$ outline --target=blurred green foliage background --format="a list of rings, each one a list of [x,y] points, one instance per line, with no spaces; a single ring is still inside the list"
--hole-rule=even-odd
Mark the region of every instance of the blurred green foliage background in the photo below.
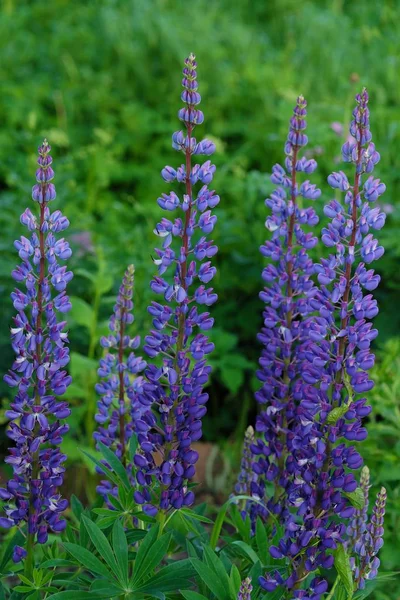
[[[152,230],[161,213],[155,199],[167,188],[158,174],[165,164],[177,164],[178,156],[171,148],[171,133],[180,128],[177,118],[182,62],[191,50],[196,54],[205,121],[197,136],[205,135],[217,142],[215,187],[221,197],[215,239],[220,248],[215,286],[221,300],[213,311],[216,319],[213,385],[205,429],[206,438],[227,447],[227,440],[240,441],[245,424],[254,420],[256,408],[252,395],[255,367],[260,350],[255,337],[261,324],[260,277],[263,261],[257,249],[266,236],[264,199],[272,189],[268,179],[272,164],[281,160],[288,120],[297,95],[302,92],[309,102],[309,155],[317,158],[320,167],[313,181],[323,186],[323,197],[318,202],[318,211],[331,194],[325,182],[328,174],[340,161],[340,150],[350,120],[354,94],[365,84],[369,89],[373,136],[382,158],[376,173],[388,184],[383,203],[389,219],[380,237],[387,251],[377,268],[384,280],[377,296],[380,301],[377,384],[370,397],[375,407],[364,452],[376,486],[385,485],[389,491],[388,532],[382,557],[386,571],[400,567],[399,531],[400,521],[400,283],[399,204],[400,88],[400,2],[396,0],[212,0],[86,0],[4,0],[0,17],[0,225],[1,229],[0,288],[0,370],[3,374],[12,362],[8,331],[13,311],[9,297],[12,286],[10,273],[17,258],[12,243],[23,231],[18,217],[29,203],[38,143],[46,136],[53,147],[58,205],[72,222],[68,235],[75,252],[70,264],[76,275],[69,288],[75,300],[70,320],[73,385],[69,396],[74,409],[69,437],[64,446],[72,461],[81,459],[77,447],[90,445],[96,399],[93,391],[99,336],[103,333],[123,271],[130,261],[136,264],[136,328],[143,335],[150,325],[146,310],[150,296],[148,284],[154,269],[150,256],[155,242]],[[397,586],[378,593],[377,598],[396,600]],[[2,383],[3,412],[12,394]],[[0,454],[4,454],[7,442],[1,433]]]

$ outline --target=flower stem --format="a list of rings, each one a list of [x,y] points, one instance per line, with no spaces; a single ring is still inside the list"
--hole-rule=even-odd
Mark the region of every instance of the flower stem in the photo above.
[[[34,498],[32,494],[32,482],[38,478],[39,470],[39,449],[33,454],[32,461],[30,484],[30,496],[28,518],[28,529],[26,546],[27,554],[25,565],[25,573],[28,578],[31,578],[34,565],[34,555],[35,533],[29,531],[32,526],[32,519],[35,511],[34,502]],[[40,340],[42,326],[43,300],[43,287],[45,276],[45,243],[43,227],[45,219],[45,213],[46,203],[43,201],[40,206],[39,241],[40,256],[38,286],[37,305],[36,334]],[[40,366],[42,362],[42,345],[39,340],[36,346],[36,357],[37,365]],[[36,381],[34,405],[41,406],[41,400],[38,387],[38,381]],[[42,197],[45,198],[46,188],[46,184],[42,183]],[[37,422],[34,430],[38,429]]]

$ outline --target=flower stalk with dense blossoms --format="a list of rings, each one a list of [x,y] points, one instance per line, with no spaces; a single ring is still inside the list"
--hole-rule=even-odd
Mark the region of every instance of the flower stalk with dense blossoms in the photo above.
[[[266,482],[274,482],[276,493],[267,503],[268,510],[276,514],[281,514],[286,504],[285,491],[289,475],[287,461],[295,443],[289,434],[295,414],[295,400],[301,392],[301,363],[298,356],[298,347],[302,337],[303,320],[309,311],[306,295],[312,286],[313,263],[307,252],[316,245],[318,239],[310,232],[304,232],[304,226],[315,226],[319,220],[313,208],[302,208],[301,200],[316,200],[320,195],[321,191],[307,180],[300,184],[298,177],[300,173],[311,174],[318,167],[314,159],[308,160],[299,154],[307,143],[307,137],[304,132],[306,127],[306,101],[301,95],[297,101],[290,124],[285,150],[286,155],[285,168],[278,164],[274,166],[271,181],[278,186],[265,202],[272,214],[266,219],[266,227],[272,234],[272,239],[265,242],[261,249],[262,254],[272,261],[263,270],[263,278],[267,285],[259,296],[265,303],[263,328],[258,338],[264,346],[260,360],[260,368],[256,375],[263,384],[255,398],[264,407],[257,420],[256,429],[263,435],[252,447],[255,460],[253,467],[257,476],[252,485],[252,494],[263,499]]]
[[[102,337],[100,344],[106,349],[106,354],[101,358],[98,373],[103,380],[96,385],[96,391],[101,395],[95,420],[99,425],[98,429],[94,434],[94,439],[112,449],[126,468],[130,477],[133,465],[128,461],[128,445],[134,431],[136,422],[142,415],[145,409],[138,399],[138,392],[142,384],[142,377],[137,375],[146,368],[146,363],[140,356],[136,357],[134,351],[140,346],[140,336],[130,337],[127,333],[127,327],[134,321],[133,306],[134,266],[130,265],[127,269],[123,279],[109,324],[110,335]],[[105,498],[112,490],[112,484],[108,481],[103,481],[97,489]]]
[[[301,597],[302,582],[319,568],[330,568],[333,564],[333,552],[339,544],[345,543],[347,526],[355,511],[349,500],[358,487],[353,471],[362,465],[361,456],[350,442],[358,442],[366,438],[366,431],[361,421],[371,410],[362,395],[374,385],[367,375],[374,363],[374,356],[370,351],[370,344],[377,334],[370,321],[378,312],[377,304],[369,293],[377,287],[379,278],[372,269],[367,270],[366,265],[383,255],[383,250],[369,231],[383,227],[385,216],[379,209],[369,206],[386,190],[383,183],[369,175],[380,158],[371,140],[367,91],[357,96],[350,132],[354,139],[345,143],[342,149],[344,160],[354,165],[354,181],[351,185],[343,172],[334,173],[327,179],[331,186],[345,193],[344,205],[333,199],[323,210],[332,221],[322,232],[322,241],[327,247],[335,248],[335,253],[314,266],[319,285],[308,292],[309,303],[316,314],[306,320],[308,335],[300,349],[303,360],[301,373],[304,383],[298,405],[296,423],[292,431],[298,445],[291,464],[292,477],[288,492],[291,505],[295,508],[297,519],[286,519],[286,534],[277,547],[270,548],[275,558],[288,557],[292,567],[284,583],[279,573],[275,578],[275,586],[284,584],[297,597]],[[272,579],[268,578],[268,589],[272,589]],[[319,587],[324,591],[322,583],[316,578]],[[315,600],[319,600],[321,594],[315,594]]]
[[[38,217],[28,209],[21,215],[21,222],[30,232],[30,238],[23,237],[14,243],[22,262],[12,273],[14,280],[26,289],[16,289],[11,296],[17,313],[11,330],[12,344],[16,357],[14,364],[4,380],[17,391],[15,398],[6,414],[12,420],[7,434],[15,444],[5,461],[13,467],[14,473],[5,490],[0,488],[0,496],[6,503],[4,509],[7,516],[0,519],[0,526],[7,527],[27,525],[27,539],[25,548],[15,547],[13,557],[16,563],[26,557],[26,572],[30,574],[33,567],[33,548],[35,543],[46,543],[49,532],[61,532],[67,524],[61,515],[67,504],[58,491],[63,481],[65,455],[59,449],[63,436],[69,427],[63,421],[70,413],[67,403],[57,398],[64,394],[72,379],[63,368],[69,363],[68,339],[65,330],[66,322],[57,318],[57,313],[65,314],[71,307],[65,289],[72,276],[65,265],[58,264],[71,256],[71,250],[64,238],[57,239],[57,235],[68,227],[69,223],[59,210],[51,213],[48,204],[57,196],[52,182],[54,175],[49,143],[45,140],[39,148],[38,168],[36,172],[37,183],[32,189],[32,198],[39,205]]]
[[[202,306],[211,306],[218,298],[209,284],[216,272],[210,260],[217,253],[217,247],[207,237],[213,230],[217,219],[211,211],[219,203],[219,197],[208,188],[216,167],[208,160],[201,165],[192,163],[193,155],[211,155],[215,149],[214,144],[207,140],[197,142],[193,134],[195,127],[203,122],[203,114],[197,107],[201,99],[198,90],[195,56],[191,55],[184,61],[182,99],[185,106],[178,112],[186,132],[179,131],[173,134],[173,148],[184,154],[184,163],[176,169],[167,165],[161,173],[165,181],[183,183],[184,192],[181,198],[173,191],[160,197],[157,202],[164,211],[181,213],[173,221],[163,217],[154,231],[162,242],[162,247],[156,249],[158,274],[151,283],[152,290],[163,297],[163,302],[152,302],[149,311],[153,318],[153,329],[145,340],[145,350],[150,358],[161,357],[161,364],[150,364],[145,372],[148,382],[144,384],[140,400],[149,410],[137,423],[140,450],[134,459],[138,469],[137,480],[141,490],[135,493],[135,498],[149,514],[155,514],[159,506],[164,512],[171,507],[176,509],[193,503],[195,494],[187,488],[187,483],[193,476],[198,455],[191,445],[202,436],[202,418],[206,412],[207,393],[203,391],[211,370],[205,359],[214,348],[206,333],[214,323],[208,312],[201,312]],[[160,485],[159,498],[155,497],[150,488],[155,481]],[[194,185],[201,183],[201,188],[195,194]],[[163,276],[169,270],[171,274],[168,279]]]

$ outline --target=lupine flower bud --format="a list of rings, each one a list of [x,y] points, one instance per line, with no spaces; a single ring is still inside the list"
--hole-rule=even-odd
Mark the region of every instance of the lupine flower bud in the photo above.
[[[96,390],[101,396],[98,405],[98,412],[94,418],[99,426],[93,435],[94,439],[112,449],[125,466],[130,477],[132,472],[132,465],[127,460],[127,447],[133,432],[137,431],[136,424],[141,418],[146,409],[139,401],[139,393],[143,385],[143,378],[137,375],[146,368],[146,363],[140,356],[136,357],[134,351],[140,344],[139,336],[132,338],[127,333],[127,328],[133,321],[133,304],[134,266],[130,264],[125,273],[109,325],[110,334],[101,339],[101,345],[107,350],[100,362],[98,373],[102,381],[96,385]],[[106,498],[110,494],[117,494],[110,481],[102,481],[96,490]]]
[[[51,214],[47,203],[56,197],[54,185],[50,182],[54,176],[49,144],[45,140],[39,148],[38,169],[36,173],[37,184],[33,187],[32,198],[39,203],[38,217],[28,209],[21,215],[21,222],[31,233],[29,238],[22,237],[15,244],[22,262],[11,274],[18,284],[25,283],[25,292],[17,288],[11,297],[17,313],[11,331],[12,345],[17,357],[11,369],[3,380],[17,390],[14,401],[6,414],[11,421],[7,436],[15,443],[5,461],[12,466],[14,474],[6,489],[0,489],[0,496],[5,502],[6,518],[0,518],[0,525],[7,528],[27,523],[27,549],[31,553],[34,542],[45,543],[49,532],[58,533],[66,527],[66,521],[61,517],[68,501],[63,500],[58,490],[63,481],[65,455],[61,453],[59,447],[68,427],[63,421],[70,413],[67,403],[59,398],[66,390],[72,379],[64,369],[69,362],[68,337],[65,331],[66,322],[58,320],[57,312],[66,313],[71,306],[65,290],[73,274],[58,263],[71,257],[69,245],[63,238],[57,239],[56,234],[68,227],[68,221],[58,210]],[[26,550],[16,545],[13,554],[13,562],[18,562],[28,555]]]
[[[250,577],[247,577],[244,581],[243,579],[240,589],[238,593],[237,600],[251,600],[251,593],[253,589],[251,582],[252,581]]]
[[[135,499],[149,515],[154,515],[159,507],[163,510],[191,505],[195,496],[186,483],[193,477],[198,455],[191,445],[202,436],[202,418],[206,412],[207,393],[203,389],[208,381],[211,369],[207,364],[207,357],[214,347],[205,333],[214,325],[209,313],[198,309],[203,305],[210,306],[217,300],[217,296],[209,285],[216,272],[209,259],[217,252],[217,247],[206,237],[214,230],[216,219],[211,210],[219,203],[219,197],[207,187],[214,175],[215,167],[208,159],[203,165],[192,165],[192,155],[210,155],[214,150],[214,145],[206,139],[198,143],[193,136],[194,127],[203,122],[203,114],[197,107],[200,101],[198,90],[195,56],[191,55],[184,61],[182,98],[186,106],[179,111],[179,118],[183,121],[185,132],[180,131],[173,134],[173,148],[184,154],[184,163],[177,169],[166,165],[161,174],[168,183],[176,180],[185,185],[184,195],[179,196],[173,191],[160,197],[157,204],[166,211],[183,211],[172,221],[164,217],[154,230],[160,241],[160,248],[156,249],[155,263],[158,268],[158,275],[152,279],[151,290],[163,297],[163,302],[153,302],[148,309],[153,318],[153,331],[146,337],[144,349],[152,359],[160,355],[160,362],[149,365],[145,372],[147,379],[140,394],[140,401],[148,410],[137,423],[139,451],[134,460],[137,469],[137,480],[141,490],[135,493]],[[196,195],[192,187],[199,181],[203,184]],[[158,482],[159,488],[158,496],[151,488],[153,482]],[[155,462],[157,452],[161,458],[161,464]]]

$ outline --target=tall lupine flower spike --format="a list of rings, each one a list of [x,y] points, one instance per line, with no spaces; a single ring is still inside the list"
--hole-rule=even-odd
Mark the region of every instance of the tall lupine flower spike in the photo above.
[[[251,600],[251,593],[253,589],[252,585],[252,581],[250,577],[248,577],[244,580],[243,580],[238,593],[237,600]]]
[[[130,265],[126,270],[109,325],[110,334],[101,339],[101,346],[106,349],[105,355],[101,358],[98,374],[103,380],[96,385],[96,391],[101,395],[95,420],[99,425],[98,430],[94,432],[94,439],[112,449],[125,466],[130,477],[132,472],[132,465],[129,461],[127,452],[129,441],[136,428],[136,423],[141,417],[145,409],[138,399],[138,393],[141,389],[143,377],[137,375],[146,368],[146,363],[140,356],[136,357],[134,351],[140,346],[140,336],[130,337],[127,333],[127,327],[134,321],[133,306],[134,266]],[[102,481],[96,490],[106,498],[110,493],[117,494],[110,481]]]
[[[332,200],[323,210],[332,222],[323,230],[322,240],[325,245],[334,249],[335,253],[317,264],[315,270],[320,284],[308,293],[309,301],[316,314],[307,321],[308,337],[300,349],[304,360],[302,365],[303,389],[299,401],[297,425],[292,432],[297,446],[291,466],[294,477],[288,496],[302,522],[286,528],[286,534],[277,547],[271,547],[271,553],[276,557],[287,556],[292,567],[285,584],[290,589],[301,590],[302,581],[311,573],[320,568],[331,568],[334,559],[332,551],[346,540],[346,530],[355,513],[348,496],[356,490],[357,483],[352,471],[362,466],[362,458],[351,442],[360,442],[367,436],[361,420],[371,411],[363,394],[374,386],[367,374],[374,364],[374,356],[370,351],[370,344],[377,334],[370,321],[378,312],[377,304],[369,292],[376,288],[381,278],[365,265],[382,255],[383,250],[369,231],[383,227],[385,216],[379,209],[369,206],[385,191],[385,185],[369,176],[380,157],[370,139],[368,93],[364,90],[356,99],[357,105],[354,111],[350,131],[355,141],[343,145],[343,158],[354,166],[354,181],[351,185],[344,172],[335,173],[327,178],[332,187],[345,193],[344,205],[337,200]]]
[[[365,581],[374,579],[377,575],[380,564],[380,559],[376,556],[383,545],[384,526],[384,519],[387,495],[385,488],[381,488],[377,496],[370,522],[367,526],[366,530],[359,543],[357,548],[357,552],[360,558],[359,565],[355,570],[355,590],[365,589]]]
[[[217,252],[217,246],[206,237],[213,231],[217,219],[211,211],[219,203],[219,196],[208,188],[216,167],[208,160],[202,164],[192,164],[192,155],[211,155],[215,149],[214,144],[207,140],[198,142],[193,136],[194,127],[203,122],[203,113],[195,107],[201,102],[198,89],[195,57],[191,54],[184,63],[182,99],[185,105],[178,113],[186,131],[175,132],[172,137],[173,148],[183,153],[185,162],[176,169],[167,165],[162,171],[163,180],[182,182],[185,190],[181,198],[173,191],[158,198],[159,206],[169,212],[178,211],[182,216],[178,216],[172,221],[163,217],[154,230],[162,243],[156,250],[155,263],[159,269],[151,284],[152,290],[163,297],[163,302],[152,302],[149,311],[153,318],[153,329],[145,341],[145,350],[151,358],[162,357],[160,363],[150,365],[146,371],[148,382],[143,387],[142,402],[151,409],[137,423],[140,451],[134,459],[138,469],[137,480],[142,489],[135,494],[136,500],[148,514],[156,514],[158,506],[164,511],[172,507],[177,508],[194,503],[194,493],[187,488],[187,483],[193,476],[198,455],[191,445],[202,436],[202,418],[206,412],[207,393],[203,391],[211,370],[205,358],[214,348],[206,333],[214,324],[208,312],[202,312],[199,308],[211,306],[218,298],[209,284],[216,272],[210,260]],[[153,481],[159,481],[160,493],[157,499],[149,487]],[[193,189],[197,183],[203,184],[196,195]],[[155,452],[160,456],[160,464],[155,462]],[[163,276],[169,270],[171,274],[168,279]]]
[[[317,167],[316,161],[300,155],[308,140],[305,134],[307,110],[305,98],[299,96],[291,119],[287,141],[285,145],[285,168],[278,164],[274,166],[271,181],[278,186],[265,202],[271,212],[266,221],[266,227],[272,235],[261,248],[261,253],[270,260],[262,275],[266,285],[260,296],[266,305],[263,313],[264,325],[258,339],[263,345],[257,376],[263,385],[256,395],[256,400],[264,407],[257,420],[256,428],[263,436],[251,447],[255,458],[254,469],[257,476],[252,485],[252,496],[263,498],[266,481],[275,482],[276,494],[267,501],[268,510],[276,514],[283,513],[286,504],[285,489],[287,485],[289,456],[296,447],[296,441],[289,436],[295,414],[295,399],[301,395],[300,363],[298,356],[298,347],[302,337],[303,320],[310,310],[306,295],[313,285],[310,277],[313,272],[313,264],[307,252],[317,244],[317,238],[310,232],[304,232],[303,227],[315,226],[319,221],[314,208],[301,206],[302,202],[317,199],[322,192],[307,180],[300,184],[298,179],[299,173],[312,174]]]
[[[11,421],[7,434],[15,444],[5,461],[13,467],[14,474],[6,489],[0,489],[0,498],[5,501],[6,517],[0,518],[0,526],[7,527],[27,525],[27,539],[26,548],[15,547],[13,557],[16,563],[27,556],[27,573],[31,571],[33,564],[33,547],[36,542],[45,543],[49,532],[61,532],[67,524],[61,516],[68,504],[58,492],[63,480],[65,455],[60,452],[59,446],[68,427],[63,421],[70,413],[67,403],[57,398],[63,395],[72,379],[64,369],[69,361],[68,339],[65,331],[66,321],[57,319],[57,313],[65,314],[71,307],[65,289],[73,274],[60,264],[71,256],[71,249],[63,237],[57,239],[56,235],[66,229],[69,223],[59,210],[51,213],[48,204],[57,196],[52,182],[54,175],[49,143],[45,140],[39,148],[38,169],[36,173],[37,184],[32,189],[32,199],[39,204],[38,217],[27,208],[21,217],[21,222],[30,232],[30,238],[23,237],[14,243],[22,262],[11,274],[16,282],[25,289],[17,289],[10,295],[17,313],[11,330],[12,344],[16,358],[11,370],[3,379],[17,391],[14,401],[6,414]]]

